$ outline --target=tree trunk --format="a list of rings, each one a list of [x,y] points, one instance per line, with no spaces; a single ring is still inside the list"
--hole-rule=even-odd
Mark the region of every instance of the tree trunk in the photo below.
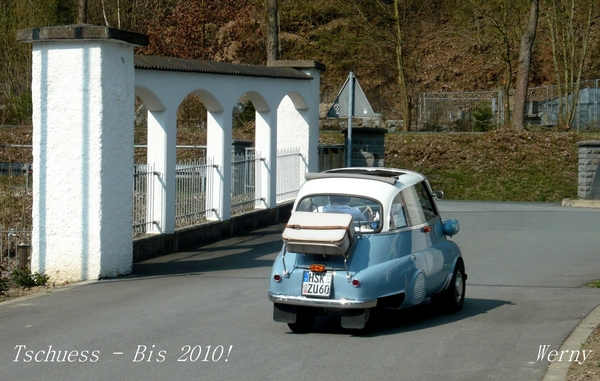
[[[279,30],[278,7],[278,0],[266,0],[267,10],[267,62],[277,60],[280,58],[279,38]]]
[[[403,49],[402,29],[400,17],[399,0],[394,0],[394,11],[396,31],[396,55],[397,61],[398,83],[401,96],[400,100],[403,117],[403,123],[402,130],[405,132],[409,131],[412,120],[411,114],[410,99],[408,92],[404,70],[403,53],[402,47]]]
[[[527,28],[522,38],[519,56],[518,71],[516,81],[516,89],[514,107],[513,128],[516,130],[523,130],[525,126],[525,114],[527,98],[527,92],[529,81],[529,74],[531,62],[532,50],[536,34],[539,10],[539,0],[531,0],[531,4]]]
[[[77,23],[80,24],[86,24],[88,21],[87,16],[88,0],[79,0],[78,13],[78,19]]]

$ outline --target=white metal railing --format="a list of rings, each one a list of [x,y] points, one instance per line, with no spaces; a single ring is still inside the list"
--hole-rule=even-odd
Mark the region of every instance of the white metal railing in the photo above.
[[[277,156],[277,170],[276,175],[277,179],[276,188],[276,202],[279,203],[291,200],[295,198],[301,185],[301,170],[302,172],[304,167],[302,164],[303,158],[298,148],[279,150]]]
[[[217,211],[210,206],[218,168],[210,158],[206,160],[195,160],[178,163],[175,169],[176,187],[175,228],[181,228],[198,224],[206,221],[209,213]],[[233,156],[231,175],[231,214],[235,215],[254,210],[259,202],[265,200],[260,196],[261,170],[265,160],[257,156],[254,150],[248,149],[245,153]],[[151,202],[154,198],[154,176],[161,176],[150,166],[141,164],[136,166],[134,173],[134,191],[133,195],[134,213],[133,227],[135,235],[145,234],[153,228],[159,222],[151,220],[154,213]],[[302,155],[298,149],[279,150],[277,158],[277,203],[294,199],[301,184],[301,172],[304,168]]]
[[[180,228],[197,224],[207,220],[207,212],[215,210],[207,206],[207,200],[212,200],[213,184],[217,167],[210,160],[206,162],[198,160],[193,160],[177,164],[176,168],[176,228]]]
[[[255,196],[260,193],[260,187],[261,182],[260,175],[261,169],[260,167],[265,159],[257,158],[254,150],[247,150],[245,154],[235,155],[232,164],[232,169],[231,174],[232,178],[231,185],[232,196],[231,203],[231,214],[234,215],[243,213],[255,209],[256,203],[258,201],[264,200]]]
[[[159,176],[159,174],[153,170],[153,166],[149,166],[144,164],[134,166],[133,199],[133,223],[134,235],[139,235],[144,234],[151,230],[153,225],[158,223],[150,218],[154,215],[152,202],[154,195],[154,176]]]

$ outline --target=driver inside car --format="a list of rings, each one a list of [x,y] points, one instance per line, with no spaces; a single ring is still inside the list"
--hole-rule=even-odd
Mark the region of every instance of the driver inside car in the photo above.
[[[329,199],[330,202],[322,208],[322,212],[327,213],[347,213],[353,216],[354,221],[367,221],[368,219],[359,209],[352,207],[347,204],[351,201],[351,197],[341,196],[330,196]]]

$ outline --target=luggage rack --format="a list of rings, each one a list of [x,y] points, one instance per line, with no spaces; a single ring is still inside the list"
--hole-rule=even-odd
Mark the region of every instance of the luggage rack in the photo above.
[[[349,283],[352,278],[352,273],[351,275],[348,268],[347,259],[349,258],[355,243],[358,236],[355,236],[355,239],[353,240],[345,253],[339,250],[340,254],[321,254],[324,256],[334,256],[338,255],[343,257],[344,264],[344,268],[329,266],[325,266],[325,270],[327,271],[344,270],[346,273],[346,278]],[[288,244],[286,243],[284,246],[282,257],[282,261],[284,270],[284,276],[288,279],[291,272],[287,270],[285,262],[285,256],[288,251],[287,248]],[[302,265],[294,265],[293,268],[296,269],[310,269],[310,266]],[[319,244],[312,244],[315,246],[320,246],[335,247],[339,249],[337,245],[333,244],[329,245]],[[302,253],[305,255],[314,255],[314,253]],[[308,244],[303,242],[303,246]]]
[[[315,220],[315,214],[311,212],[298,212],[293,213],[282,235],[283,240],[285,244],[282,256],[285,277],[289,277],[290,273],[285,264],[285,256],[287,252],[291,252],[306,255],[342,256],[344,261],[344,268],[347,280],[350,281],[352,277],[349,271],[347,261],[354,245],[360,233],[356,234],[353,224],[353,219],[350,214],[340,213],[320,213]],[[298,264],[293,267],[298,268]]]

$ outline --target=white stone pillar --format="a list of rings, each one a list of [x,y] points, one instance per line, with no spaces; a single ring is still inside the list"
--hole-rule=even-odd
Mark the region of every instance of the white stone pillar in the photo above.
[[[216,176],[213,180],[211,192],[207,201],[207,209],[212,209],[215,211],[208,213],[208,219],[221,221],[230,219],[231,215],[231,192],[232,158],[231,150],[232,142],[232,116],[231,107],[225,107],[226,111],[214,112],[209,111],[207,114],[207,157],[214,159],[213,164],[217,167]]]
[[[148,128],[147,161],[148,167],[152,166],[157,175],[152,177],[153,184],[152,200],[147,201],[153,206],[148,209],[148,221],[156,222],[148,233],[171,234],[175,231],[176,201],[176,148],[177,126],[177,106],[172,106],[163,111],[148,111]]]
[[[60,283],[108,277],[129,273],[132,267],[132,204],[133,158],[134,80],[133,46],[147,44],[147,36],[92,25],[31,28],[19,31],[17,40],[32,43],[33,155],[33,201],[32,272],[38,271],[50,275],[50,281]]]
[[[264,199],[264,201],[256,201],[256,209],[272,208],[276,207],[277,202],[276,198],[277,184],[276,178],[277,174],[277,111],[275,111],[256,112],[255,121],[255,146],[257,153],[264,160],[256,163],[256,175],[255,184],[257,185],[255,197],[258,199]]]

